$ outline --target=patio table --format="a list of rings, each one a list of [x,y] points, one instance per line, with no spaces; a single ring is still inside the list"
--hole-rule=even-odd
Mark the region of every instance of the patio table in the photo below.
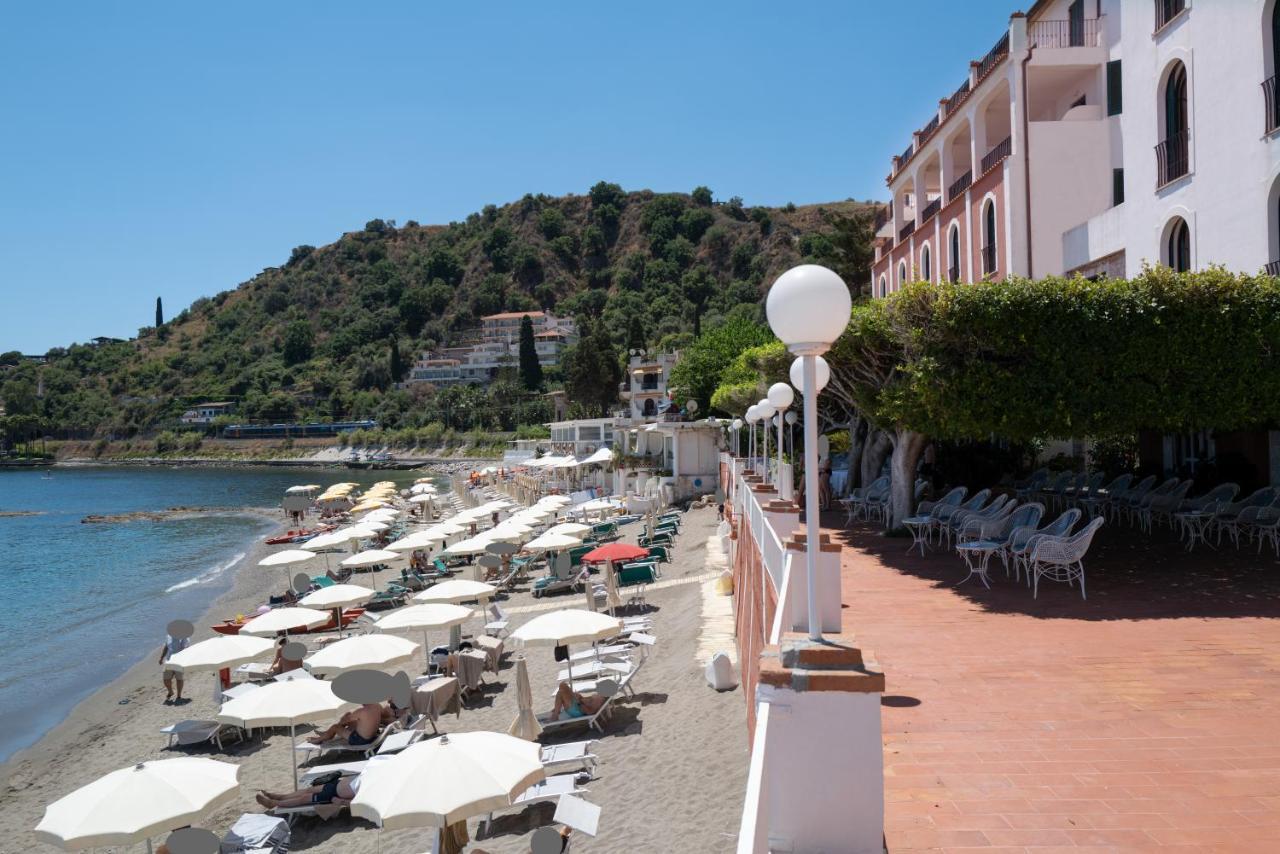
[[[994,554],[1002,549],[1002,544],[989,540],[977,540],[959,544],[957,548],[969,569],[969,574],[956,585],[962,584],[970,578],[976,576],[981,580],[985,587],[990,588],[989,577],[987,572],[989,561]]]
[[[1186,551],[1192,551],[1198,541],[1208,547],[1213,548],[1206,535],[1210,524],[1216,516],[1216,512],[1200,510],[1178,512],[1175,516],[1181,524],[1183,532],[1186,538]]]
[[[932,523],[933,517],[926,515],[918,515],[905,518],[902,523],[911,533],[913,541],[907,550],[908,554],[918,546],[923,557],[925,554]]]

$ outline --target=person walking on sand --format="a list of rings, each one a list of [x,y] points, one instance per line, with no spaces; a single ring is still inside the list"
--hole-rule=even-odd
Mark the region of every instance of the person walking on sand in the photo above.
[[[166,698],[164,703],[181,702],[184,682],[181,672],[166,667],[163,672],[163,683],[166,690]],[[175,654],[187,648],[189,644],[189,637],[176,637],[167,633],[158,664],[162,665]],[[176,680],[176,699],[174,692],[174,684]]]

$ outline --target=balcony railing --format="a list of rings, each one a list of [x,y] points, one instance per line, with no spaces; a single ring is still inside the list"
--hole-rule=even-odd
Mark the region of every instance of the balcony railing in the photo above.
[[[1095,47],[1099,44],[1100,18],[1085,18],[1077,20],[1050,20],[1034,22],[1029,28],[1029,41],[1033,46],[1043,48]]]
[[[954,283],[960,281],[960,269],[958,264],[952,264],[948,269],[948,281]]]
[[[899,232],[899,242],[905,241],[914,231],[916,227],[914,221],[910,221],[901,228]]]
[[[980,62],[977,71],[977,79],[981,80],[1003,59],[1009,54],[1009,34],[1006,32],[996,44]]]
[[[1158,174],[1157,187],[1161,187],[1188,174],[1189,168],[1189,131],[1182,131],[1169,137],[1155,147]]]
[[[972,170],[967,171],[953,182],[948,189],[947,198],[948,204],[952,201],[972,185]]]
[[[1186,6],[1185,0],[1155,0],[1155,31],[1158,32],[1167,25],[1185,10]]]
[[[940,119],[936,113],[933,118],[920,130],[920,141],[922,145],[938,129]]]
[[[1280,89],[1277,85],[1277,77],[1273,76],[1262,83],[1262,87],[1264,92],[1266,125],[1265,133],[1270,133],[1280,126]]]
[[[945,108],[946,115],[950,115],[966,97],[970,91],[970,83],[967,78],[961,85],[950,97],[947,101]]]
[[[984,275],[990,275],[997,272],[996,261],[996,245],[993,244],[982,247],[981,251],[981,257]]]
[[[1272,261],[1265,265],[1265,269],[1266,273],[1271,276],[1280,276],[1280,260]]]
[[[920,219],[921,225],[939,212],[942,203],[941,196],[928,203],[923,209],[921,213]]]
[[[899,166],[903,165],[911,158],[914,153],[915,148],[913,140],[902,153],[899,158]]]
[[[1011,137],[1007,137],[990,150],[983,158],[981,164],[981,169],[984,174],[990,170],[1005,158],[1011,155]]]

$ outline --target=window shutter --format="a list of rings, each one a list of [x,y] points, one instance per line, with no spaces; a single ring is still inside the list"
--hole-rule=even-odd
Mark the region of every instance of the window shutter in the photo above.
[[[1122,108],[1121,60],[1108,61],[1106,68],[1107,102],[1107,114],[1111,116],[1121,114]]]
[[[1113,168],[1112,185],[1113,207],[1124,202],[1124,168]]]

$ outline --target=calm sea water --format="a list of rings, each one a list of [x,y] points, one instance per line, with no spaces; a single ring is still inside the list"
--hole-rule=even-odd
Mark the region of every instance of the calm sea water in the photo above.
[[[35,511],[38,515],[0,518],[0,575],[5,602],[0,609],[0,754],[0,762],[37,739],[64,718],[74,705],[145,657],[157,655],[169,619],[197,619],[215,598],[231,587],[233,568],[250,547],[281,524],[233,511],[201,514],[197,518],[82,525],[83,516],[190,506],[211,507],[277,507],[289,484],[390,480],[407,483],[418,475],[410,473],[268,468],[83,468],[55,468],[49,478],[39,471],[0,470],[0,511]]]

